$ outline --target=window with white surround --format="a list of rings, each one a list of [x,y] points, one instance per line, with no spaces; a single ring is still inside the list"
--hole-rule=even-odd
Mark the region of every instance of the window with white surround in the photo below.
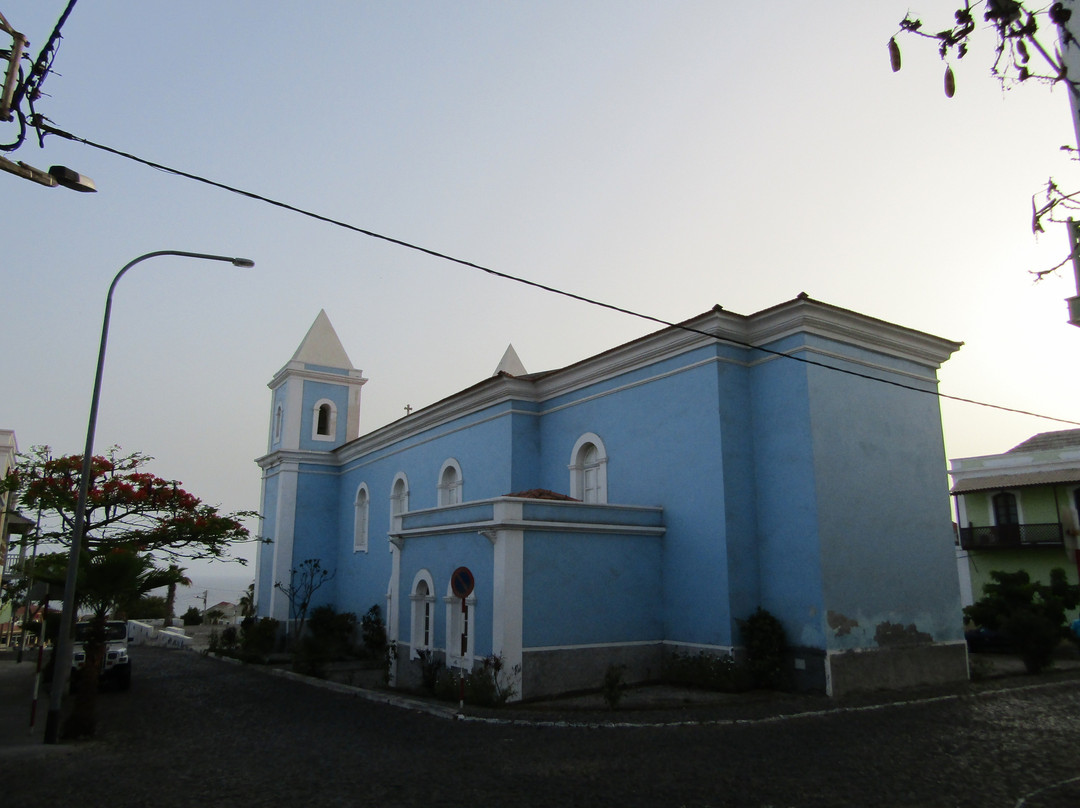
[[[460,466],[455,459],[451,458],[444,462],[440,472],[438,486],[438,496],[437,500],[440,507],[460,504],[462,500],[463,481]]]
[[[433,581],[430,573],[426,570],[421,570],[416,575],[410,596],[411,608],[410,658],[416,659],[420,650],[429,650],[433,647],[434,637],[434,611],[435,601]]]
[[[607,455],[602,440],[595,433],[587,433],[579,438],[572,451],[570,466],[570,486],[571,496],[586,503],[607,503]]]
[[[275,409],[273,424],[272,442],[276,443],[280,441],[282,436],[283,414],[283,408],[281,404],[278,404]]]
[[[369,519],[369,493],[366,483],[362,483],[357,492],[354,505],[354,552],[368,552]]]
[[[337,410],[335,404],[328,399],[322,399],[315,404],[313,412],[312,435],[313,440],[328,441],[334,440],[336,433]]]
[[[475,633],[474,622],[476,598],[475,593],[463,599],[454,595],[449,586],[444,601],[446,608],[446,635],[447,639],[446,654],[448,667],[471,669],[475,653]]]
[[[391,496],[391,522],[393,526],[397,519],[395,518],[408,511],[409,505],[409,490],[407,476],[403,473],[399,472],[396,476],[392,485]]]

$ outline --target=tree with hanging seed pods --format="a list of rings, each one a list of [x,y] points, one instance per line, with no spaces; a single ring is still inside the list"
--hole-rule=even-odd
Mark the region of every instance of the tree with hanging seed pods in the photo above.
[[[989,70],[1004,86],[1030,82],[1065,85],[1072,97],[1074,110],[1080,110],[1080,73],[1071,76],[1061,47],[1080,46],[1074,32],[1080,32],[1080,14],[1074,16],[1070,3],[1056,2],[1034,8],[1018,0],[984,0],[977,2],[966,1],[954,10],[952,25],[935,31],[909,12],[900,22],[899,29],[887,42],[890,64],[894,73],[903,67],[899,39],[914,37],[933,41],[944,64],[943,88],[946,96],[952,98],[958,89],[953,65],[967,55],[973,37],[986,34],[996,39],[995,56]],[[1067,193],[1051,178],[1041,192],[1033,197],[1031,226],[1034,233],[1043,233],[1045,222],[1067,223],[1071,212],[1080,211],[1080,192]],[[1031,272],[1037,280],[1055,272],[1080,255],[1080,243],[1070,236],[1072,248],[1064,259],[1053,267]],[[1077,153],[1076,146],[1063,146],[1067,150]]]

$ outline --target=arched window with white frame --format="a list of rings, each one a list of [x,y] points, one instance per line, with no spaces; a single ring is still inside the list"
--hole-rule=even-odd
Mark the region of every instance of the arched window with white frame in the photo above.
[[[329,441],[334,440],[336,436],[337,409],[335,403],[327,399],[322,399],[313,406],[312,440]]]
[[[571,496],[586,503],[607,503],[607,454],[602,440],[594,433],[586,433],[578,439],[572,451],[570,465],[570,486]]]
[[[460,467],[456,459],[450,458],[444,462],[439,474],[437,502],[440,507],[460,504],[463,500],[463,479]]]
[[[409,489],[407,476],[403,472],[399,472],[395,477],[391,491],[391,521],[393,525],[397,518],[408,511],[409,507]]]
[[[410,658],[416,659],[420,650],[431,650],[434,645],[434,626],[435,604],[434,585],[430,573],[426,570],[420,570],[415,576],[410,596],[411,605]]]
[[[354,504],[354,552],[368,552],[369,520],[369,492],[366,483],[362,483],[357,491]]]

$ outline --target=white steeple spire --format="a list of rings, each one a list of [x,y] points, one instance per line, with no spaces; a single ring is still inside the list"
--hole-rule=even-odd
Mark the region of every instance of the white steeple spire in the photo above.
[[[354,368],[324,310],[321,310],[290,361],[350,370]]]
[[[509,344],[493,375],[494,376],[503,373],[512,376],[522,376],[527,375],[527,371],[518,356],[512,345],[513,344]]]

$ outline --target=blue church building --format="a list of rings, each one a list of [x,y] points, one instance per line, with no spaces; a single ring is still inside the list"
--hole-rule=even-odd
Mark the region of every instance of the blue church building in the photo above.
[[[520,699],[599,687],[609,664],[625,665],[627,681],[658,680],[667,654],[740,654],[739,622],[763,607],[782,621],[790,646],[789,671],[801,687],[838,695],[856,690],[963,680],[967,669],[937,386],[937,369],[961,344],[814,300],[805,295],[749,316],[716,309],[559,369],[528,374],[510,347],[494,375],[368,434],[359,435],[362,373],[353,366],[323,311],[289,362],[273,377],[268,452],[262,458],[262,536],[256,583],[259,614],[288,620],[289,604],[280,588],[304,559],[316,559],[335,575],[317,594],[319,601],[360,615],[378,603],[397,648],[391,682],[406,688],[419,681],[418,651],[428,649],[452,667],[470,668],[492,653],[500,655]]]

